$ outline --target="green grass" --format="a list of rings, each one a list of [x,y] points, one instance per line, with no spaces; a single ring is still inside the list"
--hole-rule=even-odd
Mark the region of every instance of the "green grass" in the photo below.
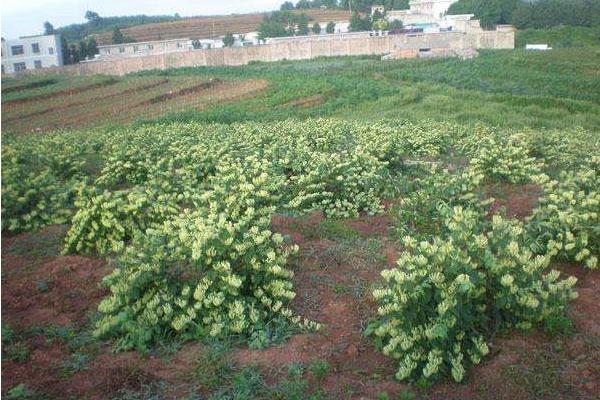
[[[542,53],[527,52],[523,50],[483,51],[478,58],[465,61],[454,59],[430,60],[401,60],[382,62],[374,57],[316,59],[302,62],[258,63],[243,67],[192,68],[162,71],[163,75],[202,74],[227,78],[264,78],[271,82],[270,88],[258,97],[228,104],[224,104],[200,111],[195,110],[164,116],[159,121],[183,121],[232,122],[250,120],[275,120],[292,117],[299,118],[326,116],[335,116],[348,119],[377,120],[381,118],[419,120],[426,118],[464,123],[482,122],[502,127],[520,128],[524,126],[562,128],[574,125],[596,130],[600,123],[600,83],[597,66],[600,62],[600,47],[563,49]],[[323,102],[308,108],[290,105],[292,101],[316,95],[322,96]]]
[[[517,31],[516,38],[516,48],[524,48],[526,44],[546,43],[555,49],[560,48],[600,46],[600,26],[594,27],[581,27],[559,26],[554,28],[544,29],[526,29]]]
[[[240,365],[233,360],[230,353],[231,348],[227,342],[214,342],[207,345],[198,361],[195,373],[195,381],[198,385],[193,391],[197,393],[205,393],[208,397],[199,397],[213,400],[238,399],[242,400],[259,399],[277,399],[286,400],[321,399],[325,397],[319,387],[310,387],[306,378],[308,370],[316,380],[322,380],[329,371],[329,364],[322,360],[316,360],[310,363],[306,370],[301,363],[292,363],[287,366],[287,373],[273,385],[267,384],[262,373],[257,367]]]
[[[565,39],[559,47],[570,43],[587,47],[558,48],[549,52],[528,52],[521,49],[480,51],[480,57],[470,60],[447,59],[427,60],[392,60],[383,62],[376,56],[323,58],[303,61],[286,61],[271,63],[254,63],[241,67],[202,67],[140,72],[131,76],[220,78],[227,80],[266,79],[270,86],[255,96],[211,105],[201,109],[191,108],[154,117],[140,117],[136,124],[181,121],[196,121],[228,123],[252,120],[262,121],[329,116],[360,120],[405,119],[414,121],[426,119],[445,120],[466,124],[480,122],[506,128],[561,128],[579,126],[596,131],[600,125],[600,44],[595,38],[594,28],[554,28],[550,30],[518,32],[518,43],[540,40],[554,45],[551,40],[541,40],[547,36]],[[7,88],[34,85],[28,89],[3,94],[2,101],[37,96],[89,83],[109,79],[105,77],[63,77],[51,77],[58,82],[39,86],[40,78],[31,77],[3,82]],[[100,117],[93,125],[104,126],[110,122]],[[316,100],[303,106],[300,101],[309,98]],[[51,121],[51,112],[46,118]]]

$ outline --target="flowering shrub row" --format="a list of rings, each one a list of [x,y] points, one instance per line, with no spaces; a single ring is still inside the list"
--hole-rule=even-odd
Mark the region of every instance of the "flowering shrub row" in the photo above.
[[[587,267],[593,269],[598,268],[598,258],[600,254],[600,157],[595,156],[582,163],[581,169],[574,171],[562,171],[557,180],[552,180],[545,176],[540,181],[544,186],[544,193],[528,222],[527,227],[532,244],[532,248],[539,253],[548,253],[570,261],[584,262]]]
[[[212,189],[202,194],[204,205],[194,210],[187,210],[160,225],[146,230],[146,234],[137,237],[118,259],[118,268],[104,280],[112,292],[99,306],[103,316],[97,325],[96,334],[100,336],[117,336],[121,348],[137,348],[144,351],[148,343],[171,332],[194,338],[227,334],[251,334],[257,325],[277,315],[287,318],[291,323],[310,329],[318,329],[319,325],[294,315],[287,305],[295,296],[291,282],[292,272],[285,267],[288,256],[298,250],[296,246],[285,246],[283,237],[270,231],[270,217],[278,200],[276,186],[268,173],[268,163],[254,159],[239,163],[217,164],[217,174],[211,180]]]
[[[451,173],[447,170],[443,170],[434,164],[422,177],[418,177],[411,182],[406,194],[392,210],[392,218],[397,231],[400,236],[411,235],[421,238],[427,238],[439,232],[444,223],[443,210],[451,209],[456,206],[461,206],[476,210],[483,214],[489,204],[493,203],[494,199],[484,199],[480,186],[484,178],[483,174],[477,172],[472,168],[456,173]]]
[[[433,380],[449,373],[457,381],[464,379],[466,368],[479,363],[488,352],[487,338],[492,330],[513,327],[527,329],[551,316],[563,313],[568,300],[576,296],[572,289],[576,281],[574,277],[559,281],[558,271],[548,271],[549,256],[534,256],[525,244],[525,233],[522,224],[495,216],[488,229],[476,212],[456,206],[446,217],[442,235],[420,242],[409,236],[402,239],[405,249],[397,263],[398,267],[381,272],[386,285],[372,293],[379,304],[378,312],[380,316],[373,334],[383,339],[383,352],[399,361],[396,377],[400,379],[418,379]]]
[[[51,136],[37,139],[27,138],[21,141],[3,143],[2,150],[2,230],[13,232],[36,230],[46,225],[66,223],[71,215],[71,210],[77,189],[84,180],[82,172],[85,164],[82,155],[82,147],[75,145],[70,136]]]

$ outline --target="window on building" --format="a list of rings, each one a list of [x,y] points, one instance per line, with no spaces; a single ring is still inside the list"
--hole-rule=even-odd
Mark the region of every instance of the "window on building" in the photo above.
[[[154,48],[153,44],[148,44],[148,50],[153,50]]]
[[[42,67],[42,61],[40,60],[35,60],[34,63],[34,68],[37,69],[41,69]]]
[[[40,50],[39,43],[32,43],[32,52],[35,53],[40,53]]]
[[[125,52],[125,48],[123,47],[119,47],[119,53],[124,53]]]
[[[48,53],[51,55],[55,54],[54,53],[54,49],[53,47],[49,47],[48,49]]]
[[[23,45],[17,45],[15,46],[11,46],[11,51],[13,56],[16,55],[20,55],[24,54],[24,50]]]
[[[134,45],[133,47],[133,51],[135,52],[139,52],[139,47],[138,45]]]
[[[14,71],[17,72],[21,71],[26,70],[26,66],[25,62],[21,62],[17,63],[14,63],[13,68],[14,66]]]

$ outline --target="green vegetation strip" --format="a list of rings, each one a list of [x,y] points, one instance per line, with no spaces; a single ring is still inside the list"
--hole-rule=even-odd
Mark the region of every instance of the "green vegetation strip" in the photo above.
[[[100,304],[95,336],[115,338],[117,349],[137,349],[144,352],[158,341],[238,337],[262,348],[274,337],[266,333],[320,330],[321,325],[296,314],[289,306],[295,295],[288,260],[299,248],[271,229],[271,219],[275,213],[301,215],[318,210],[331,219],[383,213],[383,199],[400,197],[400,206],[391,210],[398,238],[405,248],[396,266],[382,273],[384,284],[373,292],[379,304],[378,315],[365,333],[374,335],[378,348],[398,361],[397,378],[431,382],[448,375],[460,382],[468,368],[482,360],[497,332],[541,326],[560,326],[573,293],[574,277],[563,278],[549,267],[554,258],[582,263],[589,268],[597,268],[599,249],[600,161],[598,136],[582,129],[498,131],[479,124],[475,127],[430,121],[415,124],[404,121],[361,123],[329,119],[307,119],[264,123],[208,124],[157,124],[137,128],[74,132],[22,137],[6,136],[2,150],[2,230],[12,232],[35,230],[52,223],[70,223],[63,252],[113,256],[117,267],[103,280],[111,292]],[[491,209],[482,186],[491,183],[544,185],[544,193],[532,216],[524,221],[510,219]],[[69,368],[81,364],[77,358]]]

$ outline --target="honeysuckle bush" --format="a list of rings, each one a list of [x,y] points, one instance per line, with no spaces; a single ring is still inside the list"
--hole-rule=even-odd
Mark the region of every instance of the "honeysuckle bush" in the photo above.
[[[406,124],[401,126],[396,135],[405,153],[413,157],[433,157],[442,155],[448,153],[450,149],[455,143],[456,139],[464,135],[463,128],[455,124],[444,122],[436,122],[429,120],[417,125],[411,124]]]
[[[177,204],[177,196],[168,193],[159,193],[148,188],[140,187],[135,187],[131,189],[112,191],[106,190],[102,191],[95,188],[84,187],[80,191],[75,206],[79,209],[72,219],[72,224],[65,239],[65,245],[63,253],[68,254],[74,253],[85,254],[96,253],[102,255],[121,252],[127,243],[145,232],[147,228],[154,226],[180,213]]]
[[[426,238],[439,233],[444,223],[444,215],[440,210],[460,206],[472,209],[483,215],[489,205],[494,202],[493,198],[484,198],[481,186],[484,179],[483,175],[470,168],[452,173],[436,165],[431,165],[426,172],[419,176],[408,184],[405,193],[398,204],[393,207],[390,214],[397,233],[401,237],[405,235],[411,235],[421,238]]]
[[[534,251],[541,253],[547,252],[562,259],[582,263],[590,269],[599,268],[598,259],[600,252],[600,157],[594,156],[582,162],[582,166],[576,171],[562,171],[556,180],[550,178],[546,176],[540,179],[540,183],[544,185],[544,192],[531,216],[527,221],[527,227]]]
[[[384,209],[381,200],[385,180],[389,175],[387,163],[359,150],[352,152],[344,151],[332,154],[317,154],[307,159],[302,173],[290,177],[290,188],[292,195],[287,207],[305,212],[316,210],[323,211],[327,217],[339,217],[344,218],[357,217],[362,210],[371,215],[379,213]]]
[[[529,129],[515,133],[531,150],[530,154],[538,159],[543,160],[546,167],[545,172],[554,177],[564,170],[575,170],[580,168],[582,161],[591,155],[600,153],[600,136],[595,132],[591,132],[579,127],[557,130],[541,129]]]
[[[479,363],[489,351],[488,341],[496,331],[513,327],[527,329],[550,318],[564,313],[568,301],[577,295],[572,289],[577,279],[570,277],[561,281],[559,272],[548,270],[549,256],[534,255],[525,244],[525,231],[521,223],[504,219],[496,214],[489,225],[484,223],[476,211],[456,207],[448,213],[441,235],[420,242],[408,235],[402,241],[405,248],[397,263],[397,267],[382,271],[384,285],[372,293],[379,304],[378,313],[379,317],[366,332],[379,338],[383,352],[398,361],[397,379],[433,381],[450,374],[456,382],[462,381],[468,368]]]
[[[302,328],[316,330],[319,325],[294,314],[287,305],[295,296],[291,280],[293,273],[285,267],[288,256],[298,251],[297,246],[286,246],[283,237],[270,230],[271,217],[280,198],[278,190],[285,180],[274,180],[269,171],[268,162],[251,159],[218,165],[216,174],[211,180],[212,189],[201,194],[205,205],[193,210],[189,209],[158,227],[147,229],[146,234],[138,237],[132,246],[127,247],[118,261],[118,268],[103,281],[110,289],[111,294],[100,303],[99,310],[103,315],[96,327],[96,336],[117,336],[119,347],[124,349],[135,348],[145,351],[150,343],[164,337],[176,335],[186,338],[200,338],[223,335],[250,335],[271,318],[281,317]]]
[[[529,183],[535,180],[535,177],[540,175],[544,164],[529,154],[530,150],[528,146],[520,140],[518,136],[501,137],[497,135],[491,134],[485,137],[478,145],[476,150],[470,160],[471,167],[476,171],[481,173],[488,179],[493,181],[515,183]]]
[[[551,307],[547,299],[539,300],[551,283],[542,283],[546,267],[536,267],[519,236],[517,256],[504,254],[492,236],[506,237],[486,225],[487,204],[480,189],[483,179],[528,183],[539,171],[541,161],[548,161],[548,168],[572,164],[581,135],[564,147],[570,154],[563,158],[551,149],[553,141],[520,133],[499,132],[483,126],[469,127],[432,121],[413,123],[404,121],[354,122],[331,119],[308,119],[271,122],[246,122],[227,125],[194,123],[147,124],[101,132],[73,132],[11,139],[3,143],[2,199],[3,229],[28,230],[56,222],[71,222],[64,251],[71,253],[98,253],[115,258],[116,270],[104,281],[111,291],[100,307],[102,317],[95,330],[98,336],[116,338],[120,348],[147,349],[154,341],[172,337],[191,338],[237,334],[265,343],[265,326],[278,331],[279,320],[306,329],[318,329],[317,323],[302,320],[287,307],[294,294],[286,262],[296,250],[270,229],[270,218],[275,212],[302,213],[317,209],[334,218],[379,213],[386,195],[402,193],[402,203],[393,213],[395,224],[403,229],[401,235],[436,244],[435,252],[408,250],[421,264],[424,256],[443,276],[443,286],[428,286],[421,275],[414,276],[415,293],[431,293],[433,297],[426,299],[407,312],[401,329],[419,336],[414,348],[432,350],[428,376],[433,377],[454,370],[456,375],[482,357],[491,325],[524,327],[537,323],[526,306],[514,299],[517,294],[540,301],[539,313],[559,313],[561,306]],[[433,316],[430,308],[440,302],[439,293],[456,295],[465,305],[465,324],[474,328],[463,334],[448,326],[444,341],[437,337],[443,329],[436,325],[434,340],[421,334],[427,322],[415,315]],[[488,245],[475,248],[445,222],[448,210],[462,205],[478,236],[487,237]],[[470,165],[464,170],[452,173],[439,168],[423,171],[423,165],[443,163],[449,159]],[[481,323],[469,319],[484,297],[486,301]],[[420,366],[409,375],[415,378],[426,365],[416,349],[414,361]],[[518,272],[494,271],[491,265],[511,265]],[[594,230],[592,226],[578,222],[571,232]],[[450,250],[440,241],[458,234]],[[542,238],[541,260],[546,260],[547,240]],[[508,274],[514,277],[516,294],[510,277],[504,278],[505,287],[495,284]],[[501,316],[489,314],[490,309],[501,309]],[[391,342],[391,332],[380,337]],[[541,220],[555,218],[548,212]],[[389,354],[400,356],[396,347]],[[451,322],[445,314],[440,321]],[[448,288],[457,279],[454,290]]]
[[[50,137],[37,139],[27,138],[22,141],[10,141],[2,146],[2,230],[17,232],[36,230],[47,225],[67,223],[71,215],[74,199],[78,188],[84,180],[82,173],[85,162],[82,157],[83,149],[69,140],[69,136],[63,137]]]
[[[211,174],[217,161],[222,157],[230,153],[229,143],[227,139],[226,129],[222,126],[208,125],[199,125],[174,124],[168,125],[145,126],[131,131],[126,131],[116,140],[107,146],[103,168],[96,181],[97,185],[107,188],[131,185],[145,184],[148,180],[155,179],[159,176],[171,173],[171,178],[178,180],[183,178],[201,180]],[[186,182],[193,185],[197,182]]]

